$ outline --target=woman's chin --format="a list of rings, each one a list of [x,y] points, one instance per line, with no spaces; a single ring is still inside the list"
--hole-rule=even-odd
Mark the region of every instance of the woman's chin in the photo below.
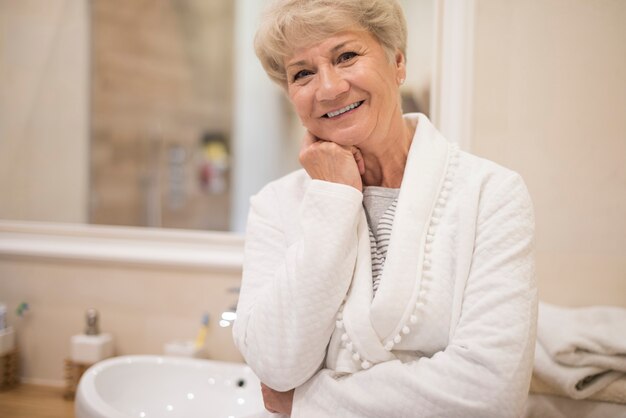
[[[348,135],[345,133],[337,132],[333,132],[329,133],[327,132],[325,133],[320,133],[320,136],[313,133],[316,137],[326,141],[332,142],[342,146],[357,146],[362,142],[362,138],[360,135],[358,138],[353,135]]]
[[[358,147],[372,137],[376,131],[375,127],[362,123],[346,126],[338,126],[334,129],[327,129],[321,134],[326,136],[327,140],[343,146],[354,146]]]
[[[339,138],[335,139],[331,139],[330,142],[333,142],[341,146],[345,147],[349,147],[354,146],[358,147],[359,141],[356,141],[344,138]]]

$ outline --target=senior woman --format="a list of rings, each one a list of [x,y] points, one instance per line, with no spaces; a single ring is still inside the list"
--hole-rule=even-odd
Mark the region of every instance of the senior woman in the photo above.
[[[443,138],[423,114],[402,114],[399,89],[405,78],[406,22],[396,0],[280,0],[273,3],[264,16],[254,45],[268,76],[284,88],[306,131],[299,160],[304,168],[268,184],[251,201],[246,240],[244,270],[234,335],[238,348],[262,382],[266,409],[298,417],[516,417],[521,415],[531,376],[536,320],[536,289],[533,274],[533,213],[527,190],[519,175],[496,164],[463,152]]]

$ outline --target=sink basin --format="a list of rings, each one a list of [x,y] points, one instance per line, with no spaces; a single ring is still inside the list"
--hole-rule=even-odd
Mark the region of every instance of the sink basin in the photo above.
[[[76,396],[75,408],[76,418],[177,418],[244,417],[264,412],[259,380],[249,367],[244,364],[186,358],[142,355],[116,357],[96,363],[84,373],[79,383]]]

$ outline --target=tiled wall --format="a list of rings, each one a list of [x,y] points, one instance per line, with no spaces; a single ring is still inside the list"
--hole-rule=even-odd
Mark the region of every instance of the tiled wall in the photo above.
[[[204,133],[220,134],[228,146],[231,131],[233,58],[232,54],[234,5],[231,0],[200,0],[133,2],[122,0],[99,0],[91,2],[91,107],[90,222],[100,224],[156,226],[218,230],[229,230],[229,189],[216,194],[203,191],[200,174],[203,157],[201,142]]]

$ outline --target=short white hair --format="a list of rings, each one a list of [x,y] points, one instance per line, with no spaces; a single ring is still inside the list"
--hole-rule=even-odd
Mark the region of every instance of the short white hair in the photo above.
[[[255,51],[264,69],[272,80],[284,87],[288,84],[284,61],[296,48],[317,42],[345,30],[359,28],[371,33],[381,44],[391,61],[399,50],[406,57],[407,30],[406,21],[401,6],[397,0],[275,0],[265,11],[255,38]]]

